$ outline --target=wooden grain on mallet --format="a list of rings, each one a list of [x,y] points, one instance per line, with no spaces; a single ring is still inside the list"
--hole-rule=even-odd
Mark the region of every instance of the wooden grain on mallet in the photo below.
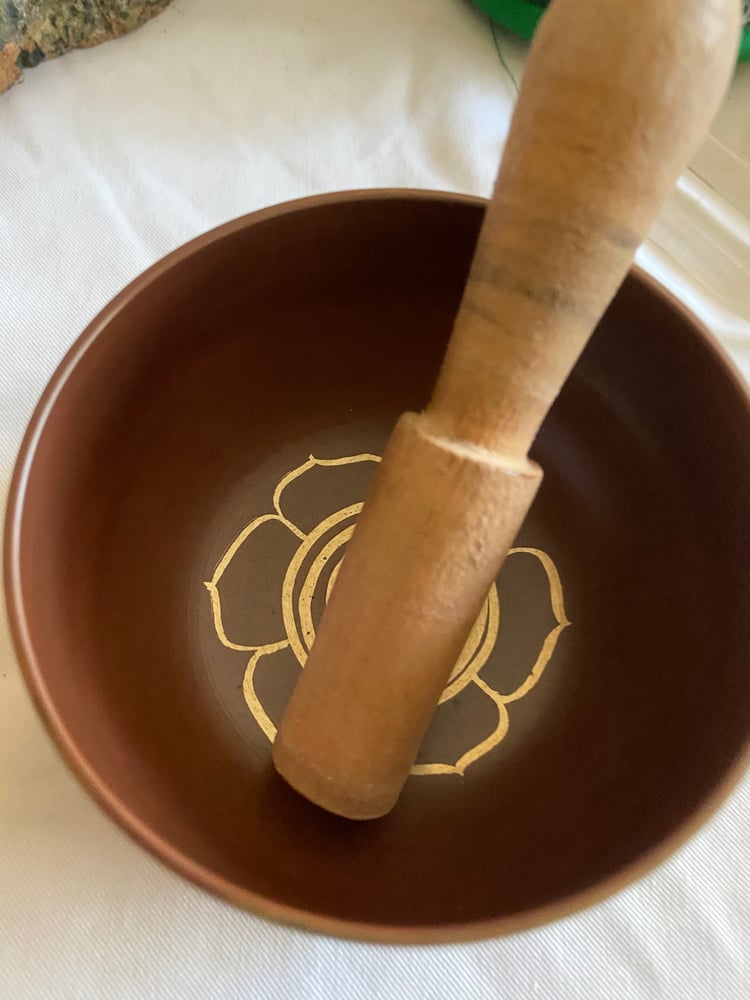
[[[345,558],[309,658],[283,718],[273,749],[275,767],[294,788],[326,809],[354,819],[379,817],[395,805],[446,681],[541,481],[541,471],[527,456],[545,416],[602,315],[626,275],[636,249],[706,131],[728,84],[739,39],[740,11],[738,0],[586,0],[553,0],[532,44],[496,187],[483,224],[468,282],[432,401],[424,413],[404,415],[397,424]]]

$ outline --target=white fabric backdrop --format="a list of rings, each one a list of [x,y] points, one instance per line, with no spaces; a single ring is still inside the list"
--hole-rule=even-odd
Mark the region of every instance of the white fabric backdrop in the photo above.
[[[163,16],[125,39],[33,69],[22,84],[0,98],[0,504],[4,505],[15,452],[36,399],[63,353],[93,315],[131,278],[166,252],[206,229],[258,207],[318,191],[391,185],[438,188],[488,195],[514,97],[514,87],[500,62],[486,18],[460,0],[312,0],[178,0]],[[709,825],[666,866],[608,902],[566,921],[510,939],[465,946],[406,949],[351,944],[290,931],[236,911],[185,884],[146,855],[100,813],[59,761],[31,707],[11,651],[5,620],[0,618],[0,996],[9,1000],[229,998],[444,998],[531,997],[546,1000],[658,998],[737,1000],[750,996],[750,781],[746,781]],[[734,326],[731,345],[739,362],[750,362],[750,333]],[[508,64],[517,72],[523,47],[501,35],[500,44]],[[748,121],[745,98],[737,121]],[[738,84],[749,95],[747,72]]]

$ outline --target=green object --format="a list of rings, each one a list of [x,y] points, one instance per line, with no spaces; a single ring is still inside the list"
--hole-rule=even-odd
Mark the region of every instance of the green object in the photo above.
[[[740,62],[749,61],[750,59],[750,24],[746,24],[741,37],[739,54],[738,58]]]
[[[477,0],[477,5],[486,11],[492,18],[527,40],[531,38],[542,15],[547,5],[546,2],[535,3],[530,0]]]
[[[474,0],[478,5],[495,20],[523,38],[528,39],[532,37],[538,23],[550,1],[548,0]],[[738,59],[741,62],[750,60],[750,3],[746,2],[744,6],[745,25],[741,37]]]

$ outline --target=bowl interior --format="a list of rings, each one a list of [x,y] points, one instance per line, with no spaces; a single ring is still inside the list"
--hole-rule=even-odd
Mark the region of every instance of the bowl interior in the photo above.
[[[319,926],[431,936],[452,925],[498,928],[632,871],[705,803],[744,751],[750,726],[749,583],[747,400],[714,349],[680,310],[637,276],[627,280],[550,415],[534,450],[546,474],[542,489],[457,666],[402,799],[386,819],[361,825],[331,817],[297,797],[271,770],[269,741],[312,638],[374,466],[397,414],[426,404],[458,303],[483,209],[470,200],[383,194],[323,200],[242,220],[196,242],[135,283],[92,328],[65,362],[41,406],[19,470],[9,540],[11,606],[31,685],[62,747],[111,812],[178,869],[240,903]]]

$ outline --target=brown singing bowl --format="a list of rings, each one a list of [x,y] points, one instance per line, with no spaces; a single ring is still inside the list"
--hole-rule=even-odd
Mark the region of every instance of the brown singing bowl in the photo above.
[[[59,748],[87,789],[128,832],[179,873],[235,904],[275,919],[342,936],[401,942],[449,941],[502,934],[556,917],[599,899],[647,870],[685,839],[721,800],[747,763],[750,731],[750,530],[750,406],[742,384],[711,339],[679,305],[638,272],[626,280],[546,422],[534,450],[545,481],[448,685],[403,795],[391,816],[359,824],[328,815],[296,795],[271,769],[270,748],[276,725],[306,655],[378,456],[398,413],[427,403],[460,297],[484,209],[480,200],[418,192],[361,192],[315,198],[250,215],[195,240],[142,275],[107,307],[69,352],[43,396],[21,449],[7,518],[6,583],[13,632],[29,688]]]

